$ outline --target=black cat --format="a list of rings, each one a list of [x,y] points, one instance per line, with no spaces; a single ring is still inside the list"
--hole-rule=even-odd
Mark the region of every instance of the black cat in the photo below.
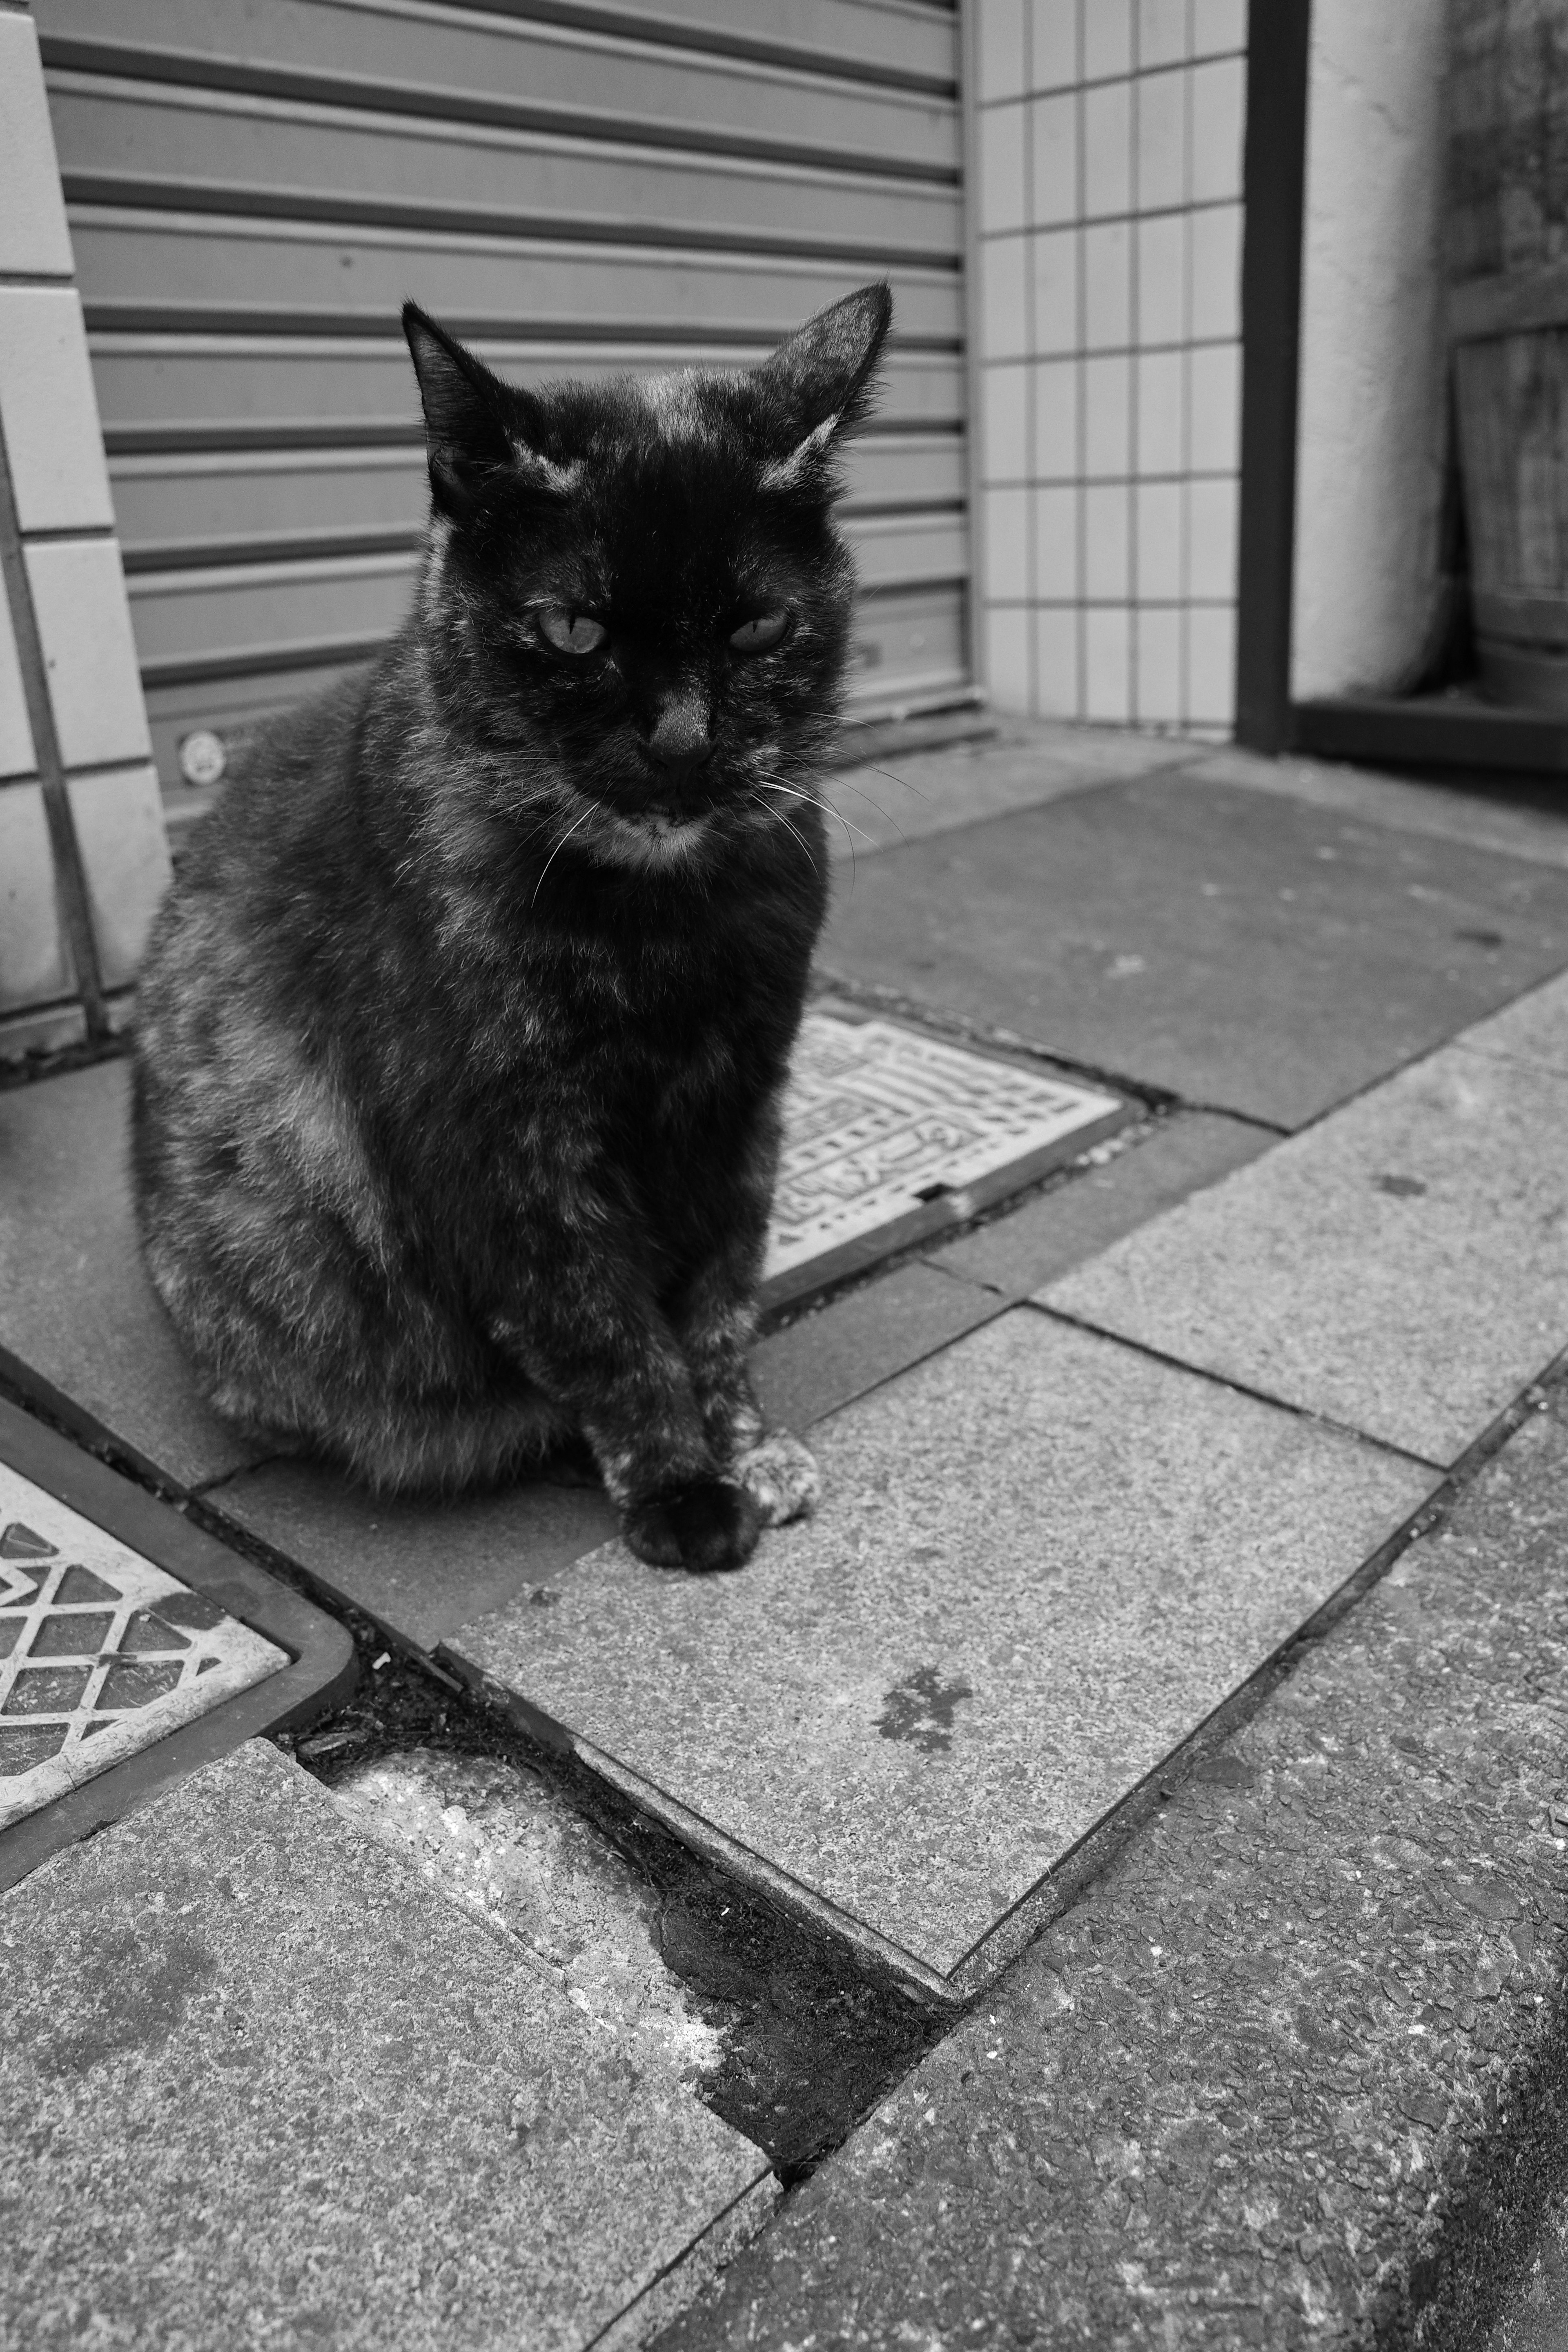
[[[262,730],[248,745],[161,915],[142,983],[133,1154],[146,1262],[217,1409],[270,1445],[331,1453],[380,1489],[449,1489],[516,1473],[585,1439],[635,1550],[647,1561],[705,1570],[740,1566],[767,1525],[811,1507],[817,1474],[797,1440],[764,1434],[745,1366],[778,1149],[779,1103],[825,903],[825,835],[815,780],[836,722],[852,604],[852,566],[832,520],[837,446],[864,415],[891,306],[880,285],[824,310],[756,370],[521,390],[505,385],[412,303],[404,320],[424,401],[434,511],[411,618],[369,673]]]

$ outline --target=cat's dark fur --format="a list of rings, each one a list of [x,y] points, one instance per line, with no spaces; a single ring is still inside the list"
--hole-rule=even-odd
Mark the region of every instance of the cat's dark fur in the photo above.
[[[748,1557],[762,1525],[810,1507],[816,1470],[796,1440],[764,1437],[745,1367],[778,1145],[780,1097],[825,902],[825,834],[812,781],[836,722],[850,615],[852,569],[832,520],[836,444],[863,414],[891,306],[879,286],[824,311],[758,369],[521,391],[504,385],[416,308],[405,314],[426,415],[433,507],[427,554],[410,621],[368,675],[259,731],[196,837],[158,926],[142,984],[133,1153],[146,1263],[217,1410],[269,1443],[333,1454],[380,1489],[450,1489],[517,1473],[585,1438],[635,1549],[655,1563],[727,1569]]]

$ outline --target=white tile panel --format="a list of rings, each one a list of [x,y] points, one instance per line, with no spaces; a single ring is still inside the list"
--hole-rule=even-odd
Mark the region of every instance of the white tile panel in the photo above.
[[[1023,363],[988,366],[984,372],[982,383],[983,460],[985,478],[992,482],[1023,480],[1027,473],[1026,393],[1028,371]]]
[[[1076,93],[1065,92],[1034,100],[1030,108],[1032,154],[1032,219],[1035,226],[1047,226],[1077,220],[1079,213],[1079,99]]]
[[[1043,360],[1033,371],[1035,390],[1035,467],[1037,478],[1074,478],[1080,467],[1079,431],[1080,369],[1073,359]]]
[[[1135,593],[1141,600],[1177,602],[1183,594],[1182,537],[1183,506],[1185,486],[1178,480],[1139,483],[1135,492]]]
[[[1178,350],[1141,354],[1137,361],[1137,470],[1142,474],[1174,475],[1182,470],[1184,461],[1184,355]]]
[[[994,602],[1026,602],[1030,593],[1027,540],[1028,490],[1021,487],[988,489],[984,493],[985,594]]]
[[[1079,79],[1079,0],[1033,0],[1031,31],[1031,87],[1037,90],[1063,87]]]
[[[24,782],[0,787],[0,1013],[17,1012],[71,994],[75,983],[59,921],[52,856],[40,785]]]
[[[1195,340],[1235,340],[1240,333],[1240,280],[1242,208],[1238,203],[1194,211],[1190,220],[1192,279],[1191,331]]]
[[[1192,410],[1190,438],[1190,460],[1194,473],[1235,472],[1239,467],[1240,420],[1241,345],[1237,342],[1194,347],[1189,360]]]
[[[1134,719],[1141,724],[1177,724],[1183,716],[1182,646],[1183,614],[1172,605],[1139,609],[1134,615]]]
[[[1194,202],[1240,196],[1242,148],[1245,106],[1245,60],[1237,56],[1202,63],[1192,69],[1192,154],[1191,195]]]
[[[1002,709],[1026,713],[1031,707],[1028,612],[1022,606],[990,605],[985,612],[986,684],[993,701]]]
[[[134,761],[150,755],[150,743],[118,546],[111,538],[37,541],[25,547],[25,562],[44,656],[51,707],[62,758],[67,768]]]
[[[980,227],[984,235],[1020,229],[1026,225],[1024,156],[1025,107],[1022,101],[982,109],[978,117],[978,187]]]
[[[1082,614],[1079,608],[1041,606],[1035,614],[1037,677],[1037,711],[1040,716],[1075,719],[1081,716],[1079,695],[1079,658]]]
[[[1142,346],[1177,344],[1186,332],[1187,222],[1181,213],[1169,213],[1139,221],[1136,228],[1138,298],[1137,341]]]
[[[1031,239],[1034,279],[1034,325],[1035,351],[1040,356],[1074,352],[1079,344],[1079,252],[1081,233],[1076,227],[1038,233]]]
[[[1196,478],[1188,486],[1188,593],[1198,599],[1228,599],[1237,593],[1237,541],[1238,487],[1237,477]]]
[[[1129,73],[1132,64],[1132,0],[1085,0],[1083,14],[1083,70],[1087,79]]]
[[[1138,64],[1142,71],[1184,59],[1188,53],[1188,0],[1138,0],[1136,31]]]
[[[1124,221],[1091,225],[1082,232],[1084,280],[1084,346],[1088,350],[1123,349],[1131,342],[1131,243],[1129,225]]]
[[[27,16],[0,13],[0,272],[69,276],[73,262],[35,25]]]
[[[1122,80],[1089,87],[1083,94],[1083,182],[1085,217],[1126,214],[1132,202],[1131,148],[1131,83]]]
[[[1083,364],[1084,388],[1084,469],[1087,478],[1126,478],[1131,466],[1131,409],[1132,361],[1126,352],[1088,359]]]
[[[1187,74],[1179,68],[1140,76],[1136,85],[1136,176],[1138,206],[1144,211],[1177,206],[1186,200],[1186,151]]]
[[[129,768],[100,771],[69,779],[68,792],[87,881],[92,924],[103,982],[109,989],[128,985],[136,975],[153,919],[172,877],[157,773],[150,763]]]
[[[1081,493],[1077,485],[1066,484],[1038,488],[1033,492],[1036,538],[1035,594],[1045,603],[1075,601],[1080,593],[1079,563],[1079,509]]]
[[[79,299],[73,288],[55,286],[0,286],[0,418],[20,529],[24,533],[111,527],[114,520]]]
[[[0,780],[32,773],[37,766],[19,658],[8,607],[4,595],[0,593]]]
[[[1194,725],[1228,726],[1235,717],[1235,608],[1193,605],[1187,615],[1188,665],[1187,689],[1187,717]]]
[[[1131,490],[1125,483],[1087,485],[1084,491],[1085,559],[1085,592],[1091,600],[1121,600],[1130,593]]]
[[[1133,717],[1131,692],[1131,614],[1125,607],[1090,606],[1085,614],[1086,719],[1101,723],[1125,724]]]
[[[982,102],[1016,97],[1025,86],[1024,0],[985,0],[976,10],[978,27],[978,89]]]
[[[984,240],[979,249],[986,356],[993,359],[1025,358],[1029,354],[1028,327],[1025,272],[1025,238],[1019,235]]]

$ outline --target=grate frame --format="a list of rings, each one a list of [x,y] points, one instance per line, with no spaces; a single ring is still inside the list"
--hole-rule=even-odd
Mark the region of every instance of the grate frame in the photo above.
[[[1032,1060],[931,1034],[911,1023],[832,1002],[817,1003],[805,1014],[786,1105],[785,1135],[760,1304],[764,1312],[783,1308],[971,1219],[1109,1137],[1137,1115],[1138,1107],[1103,1088]],[[915,1198],[898,1176],[867,1185],[885,1201],[874,1223],[851,1223],[811,1254],[780,1251],[778,1202],[820,1168],[826,1092],[839,1081],[821,1066],[837,1045],[832,1032],[843,1031],[846,1045],[859,1034],[868,1048],[864,1079],[848,1079],[845,1095],[859,1093],[864,1140],[845,1145],[840,1159],[861,1148],[873,1156],[907,1137],[911,1121],[940,1121],[945,1109],[940,1085],[954,1081],[970,1090],[971,1132],[942,1142],[926,1138],[915,1172],[941,1187],[933,1198]],[[914,1105],[922,1066],[932,1091],[923,1110]],[[976,1132],[988,1121],[996,1132],[992,1158]],[[978,1100],[989,1085],[999,1104],[990,1115]],[[896,1083],[883,1086],[879,1057]],[[879,1095],[886,1098],[886,1118],[878,1120]],[[909,1166],[912,1153],[890,1152]]]
[[[353,1643],[344,1626],[188,1521],[179,1510],[133,1484],[28,1413],[0,1398],[0,1462],[135,1555],[153,1572],[134,1600],[138,1608],[155,1606],[154,1588],[164,1578],[199,1596],[282,1657],[282,1663],[153,1739],[0,1829],[0,1890],[16,1884],[55,1853],[97,1832],[253,1736],[288,1730],[346,1697],[357,1673]]]

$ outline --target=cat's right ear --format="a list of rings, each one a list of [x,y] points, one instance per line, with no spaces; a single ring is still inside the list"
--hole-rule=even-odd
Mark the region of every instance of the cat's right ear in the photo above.
[[[428,467],[434,501],[439,510],[459,522],[471,513],[487,490],[507,481],[555,490],[565,486],[564,475],[533,446],[539,422],[531,395],[504,383],[411,300],[403,307],[402,320],[419,385],[425,418]]]

